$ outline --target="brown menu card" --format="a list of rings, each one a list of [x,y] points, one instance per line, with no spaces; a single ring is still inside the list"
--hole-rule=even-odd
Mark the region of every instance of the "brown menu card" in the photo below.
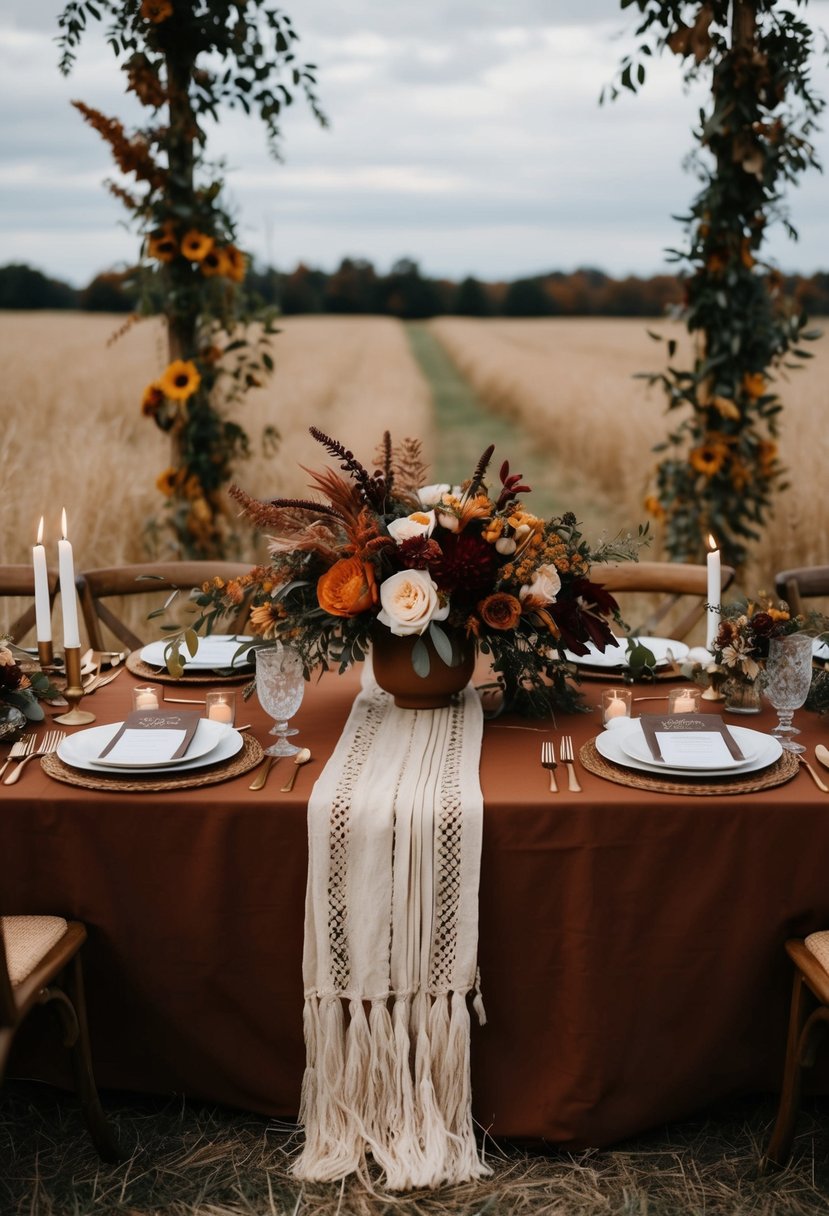
[[[129,732],[157,732],[159,747],[159,760],[181,759],[186,753],[200,721],[201,716],[198,711],[139,710],[131,713],[100,754],[99,759],[105,759],[117,746],[128,742]],[[152,753],[153,739],[149,735],[142,741],[142,750]]]
[[[724,720],[717,714],[705,715],[682,714],[662,715],[646,714],[639,717],[643,733],[654,760],[664,761],[658,735],[668,733],[673,734],[701,732],[708,732],[721,736],[732,758],[738,762],[746,759]]]

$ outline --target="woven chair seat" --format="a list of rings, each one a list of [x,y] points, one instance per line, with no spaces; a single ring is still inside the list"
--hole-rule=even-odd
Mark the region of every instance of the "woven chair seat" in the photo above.
[[[806,947],[814,956],[829,976],[829,930],[815,932],[806,937],[804,943]]]
[[[50,950],[67,932],[67,922],[63,918],[51,916],[9,916],[0,918],[5,944],[9,976],[13,988],[19,985],[34,969]]]

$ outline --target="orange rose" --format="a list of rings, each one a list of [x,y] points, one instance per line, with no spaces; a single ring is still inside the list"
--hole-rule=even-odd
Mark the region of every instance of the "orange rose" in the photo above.
[[[485,598],[478,606],[478,611],[485,624],[492,628],[504,631],[514,629],[518,623],[521,615],[521,604],[517,598],[505,592],[497,592]]]
[[[371,564],[356,557],[340,559],[317,581],[317,592],[318,602],[324,611],[336,616],[352,617],[370,609],[377,603],[378,596],[374,570]]]

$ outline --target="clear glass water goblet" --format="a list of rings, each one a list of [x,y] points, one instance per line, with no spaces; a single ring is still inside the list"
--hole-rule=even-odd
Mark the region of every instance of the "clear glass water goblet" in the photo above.
[[[262,708],[276,721],[270,733],[277,736],[277,741],[265,750],[265,754],[274,757],[293,756],[300,750],[288,741],[287,737],[298,733],[297,728],[289,726],[289,720],[297,711],[302,703],[305,684],[301,659],[296,651],[283,643],[277,643],[271,647],[263,647],[256,650],[256,692]]]
[[[764,692],[771,705],[777,710],[778,722],[772,732],[773,736],[779,739],[784,749],[794,753],[802,753],[807,749],[793,738],[799,731],[792,723],[794,712],[801,707],[807,699],[812,679],[812,637],[806,634],[797,633],[770,640],[764,680]]]

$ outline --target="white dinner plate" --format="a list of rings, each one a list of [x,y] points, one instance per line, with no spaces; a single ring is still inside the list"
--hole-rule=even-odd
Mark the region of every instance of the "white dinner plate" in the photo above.
[[[595,739],[596,750],[606,759],[628,768],[652,773],[667,774],[688,777],[696,774],[686,769],[675,768],[659,762],[638,760],[628,756],[621,746],[621,738],[626,732],[618,730],[604,732]],[[731,728],[756,736],[755,758],[736,769],[730,767],[725,769],[706,770],[695,775],[709,777],[730,776],[758,771],[767,767],[778,759],[782,753],[782,744],[772,736],[742,728]]]
[[[592,643],[587,643],[590,652],[584,656],[577,655],[570,651],[565,651],[566,659],[586,668],[618,668],[628,666],[628,650],[627,639],[617,639],[616,645],[609,645],[603,653]],[[668,653],[669,649],[677,663],[687,656],[689,648],[685,643],[668,638],[641,636],[635,640],[646,647],[654,654],[657,667],[666,665],[670,662]]]
[[[184,672],[204,671],[228,669],[234,666],[241,669],[251,666],[251,654],[240,654],[234,663],[234,657],[242,644],[246,642],[252,643],[255,639],[241,635],[211,635],[200,639],[196,655],[191,658],[185,646],[181,647],[181,656],[184,661]],[[164,639],[147,645],[140,650],[140,659],[149,665],[162,669],[166,668],[165,652],[168,644]]]
[[[114,723],[89,728],[66,737],[60,744],[57,751],[58,757],[73,768],[100,773],[104,770],[113,775],[141,775],[152,774],[163,768],[164,773],[183,771],[202,767],[226,760],[237,754],[243,745],[242,734],[225,724],[204,719],[200,722],[186,758],[144,766],[111,765],[99,759],[100,753],[122,724]],[[207,728],[202,737],[209,742],[209,747],[193,756],[192,750],[203,727]]]
[[[748,728],[729,725],[727,728],[743,753],[743,760],[730,759],[728,763],[717,765],[715,770],[722,771],[730,768],[741,769],[757,757],[759,750],[759,740],[769,737]],[[625,730],[619,732],[619,739],[622,749],[629,758],[648,763],[655,763],[660,768],[665,767],[659,761],[655,761],[650,750],[639,720],[633,720]],[[677,770],[704,771],[711,771],[712,766],[701,763],[674,766]]]
[[[823,662],[829,662],[829,643],[821,641],[819,638],[814,638],[812,647],[813,657]]]

